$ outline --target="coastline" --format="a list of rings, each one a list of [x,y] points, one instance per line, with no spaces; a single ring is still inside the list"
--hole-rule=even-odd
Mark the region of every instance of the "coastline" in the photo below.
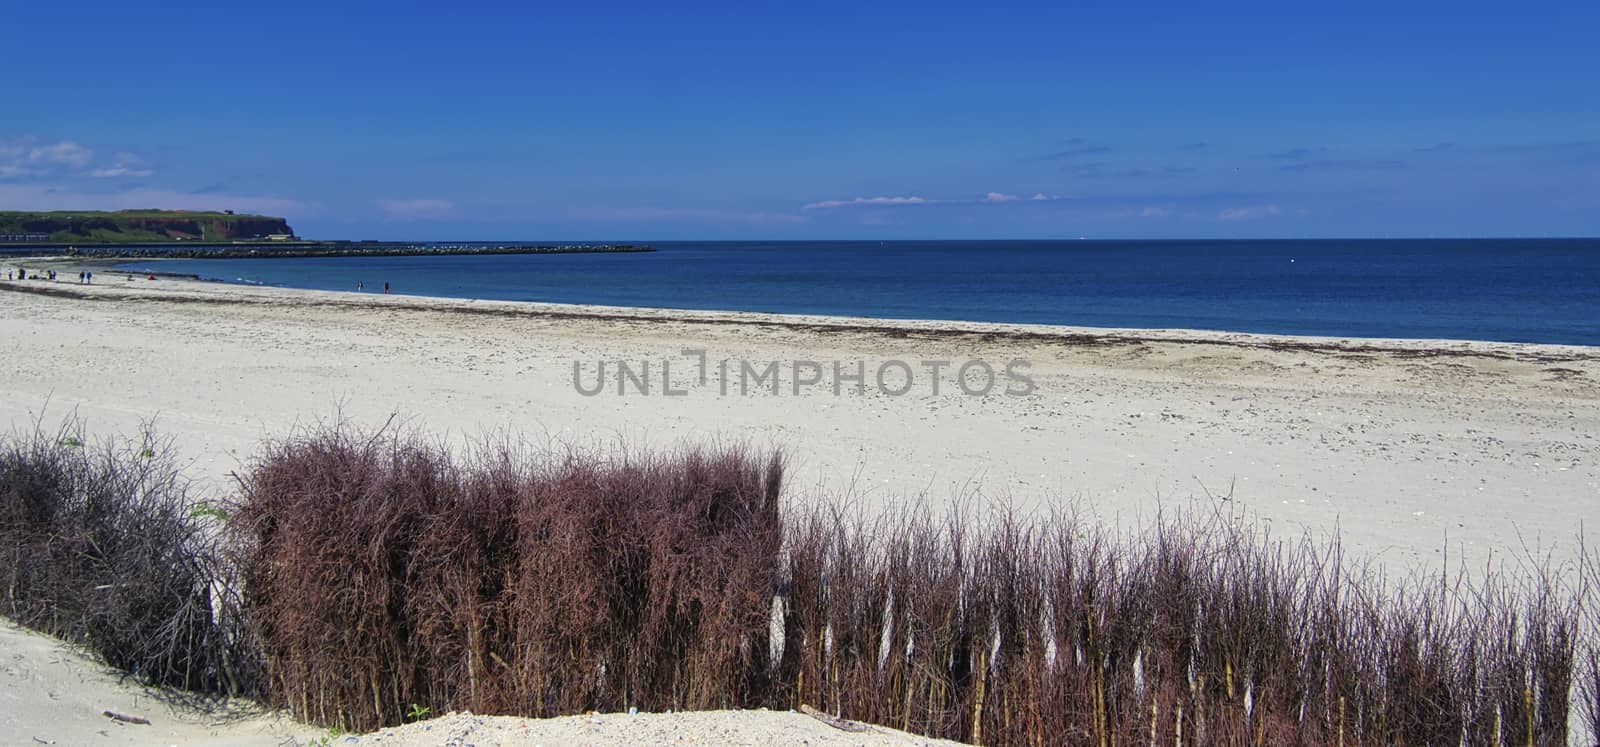
[[[956,510],[978,523],[1007,510],[1022,518],[1066,512],[1120,531],[1138,531],[1168,508],[1239,515],[1280,541],[1340,539],[1345,560],[1393,578],[1439,569],[1473,575],[1535,565],[1563,568],[1583,552],[1584,528],[1600,520],[1600,348],[1509,343],[1304,337],[1167,330],[1124,330],[561,305],[250,286],[163,275],[152,281],[86,264],[29,262],[71,276],[81,265],[98,274],[94,286],[64,280],[0,282],[0,337],[12,346],[0,369],[0,418],[15,432],[80,416],[91,435],[131,434],[147,423],[172,442],[201,498],[228,496],[263,443],[305,426],[342,419],[372,429],[389,420],[455,447],[508,437],[552,454],[729,442],[785,450],[790,501],[831,500],[864,523],[920,507],[939,515]],[[856,362],[1026,359],[1037,389],[1024,396],[967,396],[948,376],[937,393],[924,383],[905,396],[837,394],[827,388],[727,391],[698,380],[683,351],[693,348],[716,360]],[[640,718],[621,715],[532,721],[455,716],[382,732],[384,743],[430,743],[442,728],[566,737],[616,735],[615,744],[637,742],[635,729],[713,728],[725,734],[803,733],[816,744],[830,729],[795,713],[714,712]],[[88,697],[95,701],[67,716],[31,716],[12,722],[14,732],[88,737],[103,727],[103,702],[160,720],[161,742],[264,743],[318,732],[272,714],[219,725],[180,710],[159,711],[136,691],[102,674]],[[599,361],[672,366],[650,369],[651,394],[611,386],[591,396],[577,391],[574,361],[587,372]],[[20,664],[34,681],[83,683],[87,662],[59,672],[62,658],[43,638]],[[882,744],[929,743],[881,732]],[[657,378],[686,394],[670,397]]]
[[[35,249],[52,251],[44,256],[93,261],[136,261],[182,259],[278,259],[289,258],[516,255],[521,254],[636,253],[655,252],[652,246],[627,244],[534,244],[515,242],[426,243],[392,242],[321,241],[295,239],[287,241],[275,241],[92,243],[50,243],[11,245],[0,243],[0,256],[28,258],[22,253]]]
[[[458,297],[308,289],[210,279],[187,273],[141,272],[115,268],[128,260],[91,260],[80,258],[43,257],[27,261],[65,273],[86,269],[111,276],[148,274],[187,285],[133,286],[134,292],[155,291],[176,302],[275,302],[271,294],[286,293],[330,307],[360,303],[379,303],[391,308],[561,319],[602,319],[623,322],[688,322],[711,325],[740,325],[825,332],[832,331],[881,334],[886,336],[967,337],[1089,345],[1153,343],[1195,343],[1247,348],[1338,353],[1383,353],[1412,356],[1461,356],[1531,360],[1548,362],[1600,359],[1600,345],[1538,343],[1442,338],[1406,338],[1280,334],[1185,328],[1104,327],[933,319],[907,319],[853,316],[497,300]],[[49,286],[11,289],[48,294],[83,289],[87,298],[116,283],[103,281],[90,287],[59,279]]]
[[[964,501],[983,510],[1087,511],[1107,522],[1130,525],[1172,503],[1197,503],[1246,513],[1283,536],[1341,534],[1349,552],[1375,557],[1395,569],[1525,558],[1525,547],[1575,558],[1579,523],[1600,523],[1600,464],[1600,348],[1513,343],[1315,338],[1160,330],[1120,330],[597,307],[288,289],[176,279],[126,281],[108,274],[91,286],[33,280],[0,285],[0,338],[23,342],[34,355],[12,356],[0,375],[0,414],[14,430],[79,412],[93,432],[130,432],[147,419],[176,440],[201,483],[220,493],[263,442],[302,424],[340,416],[371,425],[397,414],[414,427],[462,441],[498,431],[560,448],[619,442],[647,446],[722,440],[783,447],[793,461],[794,494],[846,496],[865,517],[921,501],[938,512]],[[905,397],[877,392],[870,377],[887,361],[984,360],[1000,371],[1012,359],[1026,359],[1036,392],[965,396],[947,370],[939,390],[924,376]],[[717,388],[718,374],[697,376],[687,350],[701,350],[710,361],[865,363],[866,392],[818,385],[791,392],[787,367],[780,386]],[[598,363],[650,365],[648,395],[607,382],[603,392],[587,396]]]

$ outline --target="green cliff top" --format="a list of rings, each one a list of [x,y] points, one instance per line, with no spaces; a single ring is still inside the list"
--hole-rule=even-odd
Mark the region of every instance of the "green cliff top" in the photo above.
[[[269,235],[294,233],[285,220],[279,217],[211,211],[138,209],[117,211],[54,211],[44,212],[0,211],[0,245],[38,243],[144,243],[200,240],[207,241],[229,241],[258,239]]]

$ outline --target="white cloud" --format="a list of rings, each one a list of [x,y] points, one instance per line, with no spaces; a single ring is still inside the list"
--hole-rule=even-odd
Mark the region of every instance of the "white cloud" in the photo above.
[[[1173,212],[1170,206],[1154,205],[1141,207],[1127,207],[1109,211],[1104,214],[1104,218],[1120,220],[1132,218],[1163,218],[1171,216]]]
[[[93,151],[72,141],[61,141],[56,143],[31,147],[28,151],[28,161],[35,163],[82,168],[89,163],[93,155]]]
[[[455,205],[448,200],[419,198],[421,199],[398,199],[378,200],[375,205],[387,215],[389,220],[399,222],[408,222],[426,220],[440,220],[452,218],[458,215]]]
[[[1226,208],[1219,212],[1217,219],[1223,221],[1246,221],[1282,215],[1282,210],[1276,205],[1262,205],[1260,206],[1253,206]]]
[[[65,168],[80,169],[88,165],[93,157],[93,151],[75,142],[63,140],[51,143],[41,143],[32,137],[13,140],[0,140],[0,178],[11,179],[45,175]]]
[[[94,150],[73,141],[42,142],[33,137],[0,142],[0,179],[37,179],[78,177],[85,176],[96,178],[147,177],[154,173],[137,154],[129,152],[118,152],[109,165],[94,166]]]
[[[754,212],[692,208],[631,207],[582,208],[569,211],[569,215],[580,220],[630,223],[657,222],[743,223],[759,225],[803,223],[807,221],[806,216],[786,213]]]
[[[807,210],[862,206],[889,206],[930,204],[943,201],[935,201],[916,196],[884,196],[868,198],[857,197],[851,200],[826,200],[805,205],[803,209]]]
[[[90,176],[101,178],[124,177],[147,177],[153,174],[153,170],[146,168],[144,160],[135,154],[126,152],[116,154],[112,167],[90,170]]]
[[[113,167],[92,170],[89,175],[98,178],[133,177],[148,177],[154,173],[151,169],[135,169],[123,167]]]
[[[226,210],[282,216],[305,213],[310,209],[305,204],[289,199],[270,197],[217,194],[193,194],[157,189],[140,189],[111,192],[82,191],[69,187],[45,185],[0,185],[0,204],[7,209],[30,211],[71,210],[178,209],[199,210]]]
[[[809,210],[861,207],[882,207],[924,205],[992,204],[1022,201],[1025,198],[1012,194],[992,191],[977,199],[930,199],[918,196],[897,196],[859,197],[847,200],[825,200],[804,205],[802,209]],[[1027,200],[1036,201],[1061,200],[1062,196],[1037,193]]]

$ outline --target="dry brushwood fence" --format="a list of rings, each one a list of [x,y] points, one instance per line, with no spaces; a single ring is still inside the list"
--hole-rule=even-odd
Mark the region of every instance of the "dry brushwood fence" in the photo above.
[[[146,432],[135,439],[89,444],[77,422],[70,422],[54,432],[41,429],[0,443],[0,615],[84,647],[145,684],[173,687],[203,695],[242,695],[256,692],[261,661],[257,649],[249,639],[218,548],[215,516],[190,497],[167,444]]]
[[[90,450],[39,434],[12,440],[0,454],[0,579],[7,583],[6,615],[92,647],[149,681],[209,692],[249,694],[314,723],[362,730],[396,724],[423,710],[542,716],[628,709],[818,708],[845,718],[976,743],[1009,745],[1560,744],[1600,733],[1600,658],[1594,589],[1600,563],[1463,579],[1437,576],[1391,584],[1344,561],[1336,546],[1273,539],[1228,517],[1190,514],[1162,517],[1136,536],[1113,535],[1067,516],[1035,521],[905,512],[862,523],[825,504],[781,502],[782,460],[740,449],[688,450],[662,455],[576,453],[541,459],[511,447],[481,448],[464,457],[414,436],[331,428],[267,445],[226,508],[197,510],[158,448]],[[106,614],[134,634],[105,639]],[[129,535],[166,537],[163,553]]]
[[[268,662],[264,696],[305,719],[363,730],[400,721],[412,703],[433,709],[546,716],[596,710],[734,707],[762,701],[772,689],[763,647],[768,603],[780,580],[779,464],[732,451],[613,463],[576,458],[536,468],[504,450],[462,467],[443,451],[397,440],[363,441],[338,432],[273,446],[244,484],[244,496],[230,523],[241,549],[246,606]]]

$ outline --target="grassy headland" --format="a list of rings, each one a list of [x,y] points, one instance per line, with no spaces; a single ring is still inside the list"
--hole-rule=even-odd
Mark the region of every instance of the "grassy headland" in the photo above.
[[[46,212],[0,211],[0,245],[66,243],[93,244],[163,243],[182,241],[228,241],[258,239],[274,235],[293,236],[293,230],[284,218],[226,212],[146,209],[114,211],[58,211]]]
[[[0,210],[0,255],[45,254],[98,259],[195,258],[258,258],[392,256],[475,254],[526,254],[654,251],[651,246],[600,244],[543,244],[520,242],[475,242],[454,244],[380,241],[306,240],[296,237],[285,218],[210,211],[154,210],[25,212]]]

